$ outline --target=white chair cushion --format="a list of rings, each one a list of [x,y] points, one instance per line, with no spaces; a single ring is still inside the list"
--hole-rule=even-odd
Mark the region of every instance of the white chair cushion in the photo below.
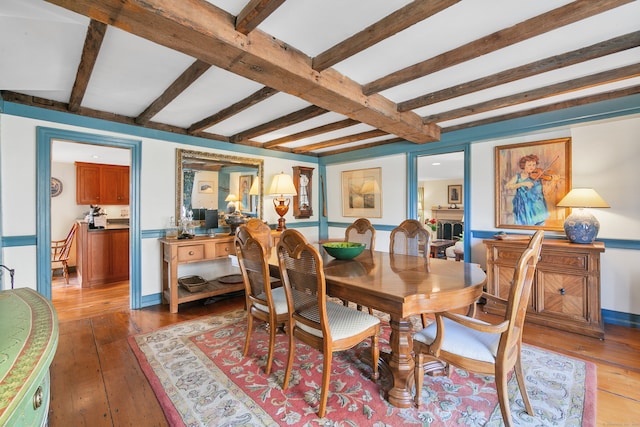
[[[274,288],[271,292],[275,308],[276,314],[284,314],[288,312],[288,308],[287,303],[286,296],[283,286],[278,288]],[[269,307],[264,305],[258,304],[254,304],[255,307],[265,312],[269,312]],[[266,300],[266,294],[262,293],[257,297]]]
[[[498,346],[501,335],[493,333],[480,332],[461,325],[449,319],[444,319],[445,329],[444,341],[441,350],[468,358],[491,363],[495,363]],[[437,324],[434,322],[426,328],[419,331],[414,335],[413,339],[427,345],[431,345],[435,339],[437,332]],[[470,319],[478,323],[485,324],[488,323],[475,319]]]
[[[326,303],[327,316],[331,335],[333,340],[338,340],[355,335],[381,322],[378,318],[367,313],[337,304],[330,301]],[[319,322],[319,314],[318,307],[316,306],[308,309],[301,313],[305,317]],[[311,328],[297,322],[296,326],[315,336],[322,337],[322,330]]]

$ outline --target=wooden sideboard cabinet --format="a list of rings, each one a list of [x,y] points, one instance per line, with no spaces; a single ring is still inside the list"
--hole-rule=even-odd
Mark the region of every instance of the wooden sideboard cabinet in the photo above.
[[[600,293],[600,255],[605,249],[604,244],[600,242],[589,244],[573,244],[565,240],[545,240],[542,247],[541,258],[538,263],[531,294],[526,321],[598,338],[604,339],[604,327],[601,314]],[[495,240],[490,239],[482,241],[486,245],[487,269],[487,293],[507,299],[516,262],[527,244],[529,240]],[[504,315],[504,307],[496,304],[485,304],[485,310],[490,313]]]
[[[76,204],[129,205],[129,166],[124,166],[76,162]]]
[[[28,288],[20,288],[0,291],[0,426],[22,427],[47,425],[50,397],[50,378],[49,369],[56,352],[59,333],[57,316],[51,302],[35,291]]]
[[[225,294],[232,292],[244,290],[244,283],[228,284],[223,284],[214,279],[209,281],[202,291],[191,292],[178,285],[178,266],[183,264],[213,261],[236,255],[234,242],[235,236],[229,235],[222,235],[217,237],[199,236],[189,239],[164,238],[160,239],[162,247],[161,255],[162,259],[162,292],[163,302],[169,304],[171,313],[177,313],[179,304]],[[281,233],[273,230],[271,236],[273,246],[277,245]]]
[[[225,235],[217,237],[196,236],[192,239],[160,239],[162,246],[162,293],[163,301],[169,304],[171,313],[177,313],[179,304],[181,303],[203,299],[236,291],[244,290],[244,284],[223,284],[211,279],[203,290],[196,292],[191,292],[178,285],[178,265],[183,264],[210,261],[226,258],[230,255],[235,255],[234,236]]]

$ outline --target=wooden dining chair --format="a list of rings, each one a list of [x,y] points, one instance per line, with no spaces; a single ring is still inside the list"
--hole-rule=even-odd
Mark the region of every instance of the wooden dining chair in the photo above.
[[[269,342],[268,355],[265,369],[266,375],[270,374],[273,358],[277,328],[284,326],[289,320],[286,296],[283,287],[274,287],[269,274],[268,252],[260,238],[251,234],[247,226],[243,225],[237,229],[234,241],[239,264],[245,287],[245,291],[247,315],[247,333],[243,353],[245,357],[248,353],[252,332],[254,318],[269,324]]]
[[[273,245],[273,241],[271,235],[271,228],[259,218],[251,218],[246,222],[245,226],[248,232],[256,239],[260,240],[263,245],[267,251],[271,249]]]
[[[449,370],[448,365],[453,365],[465,370],[484,375],[494,375],[500,408],[505,425],[512,426],[507,386],[508,374],[514,368],[526,411],[530,415],[535,416],[526,391],[521,359],[522,331],[537,263],[539,259],[544,232],[540,229],[532,237],[527,247],[517,261],[513,275],[513,279],[507,300],[483,293],[484,298],[499,301],[507,306],[504,320],[497,324],[492,324],[467,316],[451,313],[436,313],[436,321],[413,336],[415,360],[415,382],[416,390],[415,401],[416,407],[420,404],[424,373],[425,355],[432,356],[447,364],[447,373]]]
[[[364,218],[359,218],[346,228],[345,233],[345,241],[348,242],[361,243],[365,245],[365,249],[374,251],[376,230],[368,219]]]
[[[55,240],[51,242],[51,258],[52,280],[55,270],[62,268],[63,272],[63,276],[66,284],[69,284],[69,279],[68,262],[70,254],[70,250],[78,227],[78,223],[74,223],[71,228],[67,236],[64,240]]]
[[[431,269],[430,265],[431,261],[429,255],[430,251],[431,235],[418,220],[407,219],[391,231],[389,253],[416,256],[422,256],[425,260],[428,273]],[[428,326],[428,318],[426,314],[421,314],[421,319],[423,327]]]
[[[285,290],[290,318],[288,325],[289,347],[289,356],[283,384],[284,390],[288,387],[295,351],[294,337],[323,353],[322,383],[318,415],[323,418],[326,410],[333,353],[354,347],[367,338],[371,338],[371,351],[373,378],[378,379],[378,369],[380,320],[375,316],[329,301],[326,294],[326,284],[321,255],[315,247],[307,242],[303,235],[296,230],[288,229],[283,232],[277,247],[279,266]]]
[[[368,219],[364,218],[359,218],[346,228],[345,233],[345,242],[361,243],[365,245],[365,249],[373,251],[375,246],[375,236],[376,230]],[[342,299],[343,305],[348,306],[349,302],[348,300]],[[368,310],[369,314],[373,314],[373,310],[369,307]],[[362,306],[358,304],[357,309],[362,311]]]

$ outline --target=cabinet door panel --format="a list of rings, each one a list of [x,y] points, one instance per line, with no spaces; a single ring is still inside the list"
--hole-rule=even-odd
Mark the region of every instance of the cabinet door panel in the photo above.
[[[101,184],[101,203],[105,205],[113,205],[118,204],[118,182],[120,175],[119,169],[115,167],[104,166],[102,167]]]
[[[78,164],[76,171],[77,176],[76,179],[76,204],[96,204],[101,203],[100,198],[100,168],[96,166]]]
[[[88,251],[88,260],[87,260],[89,268],[88,277],[91,277],[91,282],[95,282],[107,279],[109,275],[110,253],[110,242],[109,233],[103,232],[89,232],[88,235],[89,242]]]
[[[587,278],[584,276],[551,273],[541,270],[537,270],[537,282],[543,284],[542,290],[543,294],[541,306],[538,311],[560,315],[587,320],[587,306],[585,297],[587,294]]]
[[[128,230],[123,230],[119,231],[111,231],[111,274],[114,280],[126,279],[129,275],[129,234]]]

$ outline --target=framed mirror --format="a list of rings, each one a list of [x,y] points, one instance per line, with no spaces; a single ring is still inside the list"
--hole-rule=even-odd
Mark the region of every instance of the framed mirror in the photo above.
[[[224,218],[225,214],[240,211],[244,216],[263,218],[263,160],[180,149],[176,149],[176,221],[189,212],[193,212],[193,218],[199,226],[205,226],[207,213],[217,211],[219,218]]]

